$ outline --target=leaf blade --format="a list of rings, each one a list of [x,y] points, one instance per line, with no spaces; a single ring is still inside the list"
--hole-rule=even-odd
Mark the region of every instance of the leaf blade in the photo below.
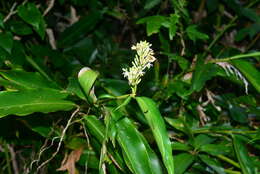
[[[172,153],[171,143],[169,139],[164,121],[159,111],[156,106],[155,102],[151,99],[146,97],[137,97],[136,99],[147,120],[150,127],[151,128],[157,144],[161,153],[165,167],[167,168],[169,174],[174,174],[174,163]]]

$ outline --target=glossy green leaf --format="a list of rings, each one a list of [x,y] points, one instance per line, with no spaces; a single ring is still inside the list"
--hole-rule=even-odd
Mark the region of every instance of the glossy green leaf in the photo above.
[[[10,54],[12,50],[13,46],[13,35],[9,32],[5,33],[0,33],[0,47],[4,49],[4,50]]]
[[[77,79],[73,77],[69,77],[69,83],[66,89],[68,92],[72,93],[72,95],[75,95],[79,97],[80,99],[85,100],[86,100],[86,99],[83,92],[82,92],[78,79]]]
[[[14,115],[24,116],[35,112],[41,112],[46,113],[58,111],[67,111],[72,109],[77,106],[76,105],[70,101],[64,100],[67,96],[67,94],[61,91],[49,90],[45,90],[41,89],[43,90],[37,90],[15,91],[1,91],[0,94],[0,117],[2,117],[13,114]]]
[[[209,136],[204,134],[201,134],[195,137],[193,142],[191,143],[194,147],[195,149],[199,149],[201,146],[212,143],[215,139]]]
[[[58,46],[63,48],[72,46],[82,37],[86,34],[93,30],[102,17],[102,13],[100,11],[96,10],[91,12],[86,16],[85,16],[82,18],[77,22],[70,27],[68,28],[62,33],[61,34],[60,40],[58,40]]]
[[[191,40],[195,41],[200,39],[201,40],[205,40],[209,39],[208,35],[199,31],[198,30],[196,25],[191,25],[187,27],[186,31],[188,35],[188,36]]]
[[[34,89],[41,88],[56,89],[60,89],[57,84],[56,84],[53,82],[46,79],[39,74],[38,73],[22,71],[23,70],[11,70],[7,71],[0,71],[0,75],[10,82],[9,86],[14,86],[14,88],[21,89]]]
[[[179,155],[175,156],[175,174],[183,174],[193,162],[195,159],[196,158],[192,155],[188,153],[180,153],[182,154],[177,154]]]
[[[92,102],[96,100],[96,98],[94,94],[94,93],[91,92],[91,90],[98,76],[98,73],[95,71],[94,71],[87,67],[83,68],[82,68],[78,74],[78,80],[82,88],[84,93],[89,101]]]
[[[173,142],[172,144],[172,148],[176,151],[191,151],[192,149],[192,147],[187,144],[182,143],[178,142]]]
[[[121,119],[116,123],[117,129],[117,140],[119,143],[122,149],[125,153],[128,159],[135,174],[157,174],[159,170],[154,170],[154,166],[153,162],[158,162],[156,161],[152,161],[152,160],[148,150],[146,147],[147,144],[144,141],[144,140],[141,135],[134,126],[132,122],[127,118],[126,117],[122,119]]]
[[[243,174],[255,174],[257,173],[257,169],[254,165],[254,164],[251,159],[251,158],[248,153],[247,149],[244,143],[242,142],[241,138],[237,135],[233,135],[233,144],[235,152],[236,155],[242,170]]]
[[[39,34],[42,39],[44,38],[45,34],[45,22],[42,16],[40,11],[39,10],[36,6],[35,3],[27,3],[24,5],[20,5],[18,8],[18,14],[24,21],[33,26],[34,30]]]
[[[219,174],[226,174],[226,172],[225,172],[223,167],[219,164],[219,162],[214,159],[215,158],[210,157],[207,155],[199,155],[200,159],[206,164],[214,170]]]
[[[145,97],[137,97],[136,99],[141,109],[144,114],[147,121],[152,131],[157,144],[161,153],[165,167],[166,167],[169,174],[174,174],[174,164],[170,139],[169,139],[165,124],[163,119],[158,109],[157,108],[156,104],[152,99]]]
[[[99,121],[101,120],[98,120],[96,116],[92,115],[88,115],[84,116],[85,123],[88,128],[88,129],[93,136],[94,134],[94,137],[98,140],[100,144],[102,144],[105,138],[105,126]]]
[[[95,136],[95,139],[91,139],[91,143],[92,145],[95,141],[94,140],[97,139],[98,143],[97,142],[98,146],[99,146],[104,143],[104,142],[106,138],[106,128],[105,126],[96,116],[92,115],[88,115],[84,116],[84,122],[87,129],[94,138]],[[110,153],[122,169],[123,164],[122,162],[123,160],[119,154],[118,153],[118,152],[108,146],[107,148],[109,153]],[[99,151],[101,147],[99,147],[98,150]]]
[[[240,73],[241,71],[242,73],[250,83],[254,86],[256,90],[260,93],[260,73],[252,64],[247,61],[243,60],[235,60],[231,62],[233,63],[231,64],[235,65],[235,67],[239,69]]]
[[[228,154],[231,152],[231,148],[230,144],[229,146],[223,143],[224,144],[206,144],[201,146],[199,150],[203,152],[205,152],[211,155],[223,155]]]

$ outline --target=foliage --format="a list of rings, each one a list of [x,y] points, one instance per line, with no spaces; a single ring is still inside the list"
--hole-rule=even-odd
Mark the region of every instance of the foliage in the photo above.
[[[195,174],[206,173],[255,174],[260,171],[260,131],[259,127],[260,119],[260,72],[259,31],[260,27],[259,0],[209,0],[199,0],[195,1],[179,0],[162,1],[158,0],[125,1],[108,0],[58,0],[38,1],[28,0],[22,1],[10,0],[0,2],[0,159],[0,173],[14,174],[23,173],[67,173],[74,174],[81,173],[120,174],[124,173],[145,174]],[[144,44],[140,54],[137,42]],[[149,59],[145,60],[145,51],[149,50]]]

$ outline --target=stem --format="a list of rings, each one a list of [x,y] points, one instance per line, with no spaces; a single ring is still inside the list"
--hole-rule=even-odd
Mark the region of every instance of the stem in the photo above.
[[[230,130],[223,130],[215,131],[207,129],[205,130],[197,130],[193,131],[194,134],[203,133],[216,133],[231,134],[254,134],[258,132],[256,131],[244,131],[240,130],[236,131]]]
[[[137,85],[136,85],[132,87],[131,86],[132,91],[132,95],[135,96],[136,94],[137,89]]]
[[[229,169],[224,169],[224,171],[228,174],[240,174],[242,173],[238,171],[234,171]]]
[[[236,162],[229,158],[223,155],[219,155],[215,156],[222,160],[240,169],[240,165]]]
[[[239,55],[234,56],[226,58],[216,59],[210,60],[209,63],[223,62],[227,62],[233,60],[244,58],[259,56],[260,56],[260,52],[254,52],[252,53],[251,53]]]

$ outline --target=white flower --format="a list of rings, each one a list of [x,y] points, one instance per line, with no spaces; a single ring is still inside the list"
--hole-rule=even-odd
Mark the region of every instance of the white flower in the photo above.
[[[131,48],[132,50],[136,50],[137,54],[135,57],[133,62],[132,63],[132,67],[128,68],[123,68],[123,75],[128,79],[129,83],[131,86],[135,86],[139,84],[141,82],[141,78],[145,73],[145,71],[143,71],[147,68],[148,70],[151,66],[152,68],[152,64],[156,59],[154,56],[154,52],[150,47],[152,46],[149,42],[145,41],[141,41],[135,45],[134,44]]]

